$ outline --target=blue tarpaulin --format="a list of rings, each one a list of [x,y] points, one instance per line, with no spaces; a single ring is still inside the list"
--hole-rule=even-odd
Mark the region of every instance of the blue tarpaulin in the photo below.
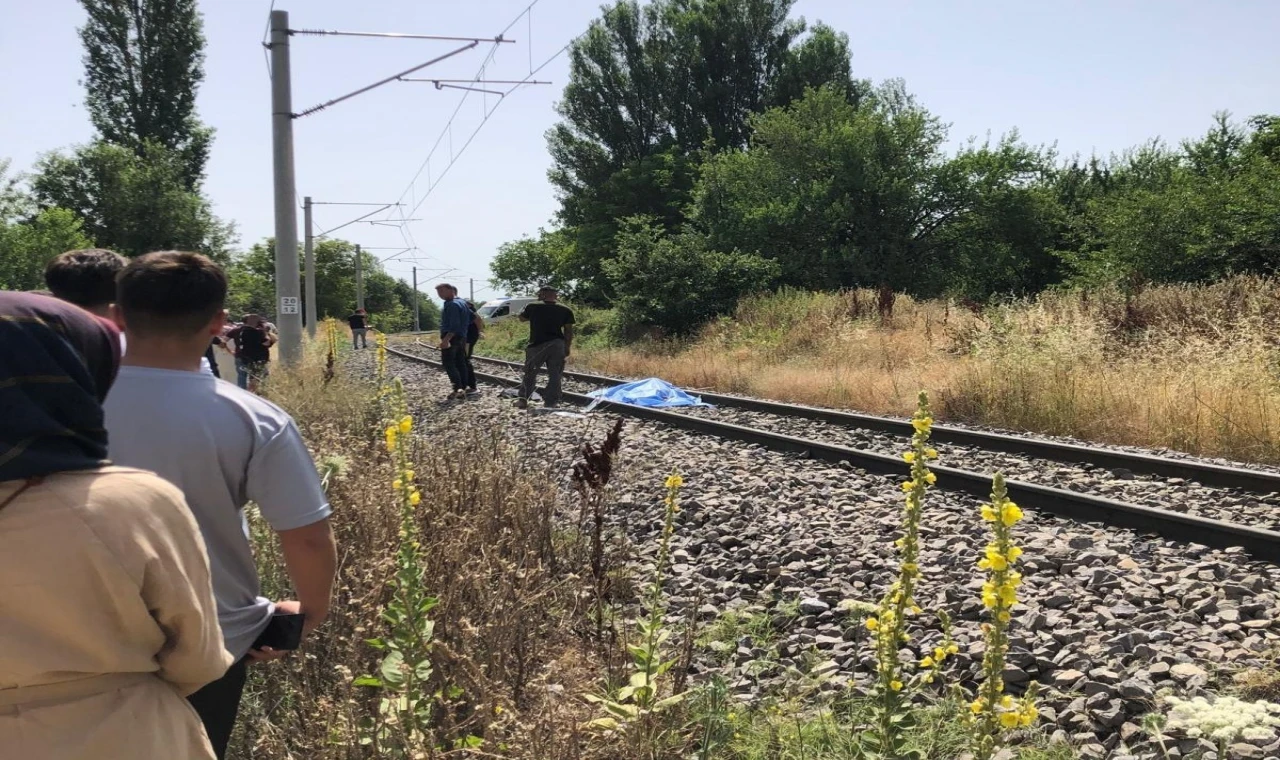
[[[605,401],[647,407],[671,407],[712,406],[702,402],[699,397],[693,396],[659,378],[649,378],[599,390],[593,391],[587,395]]]

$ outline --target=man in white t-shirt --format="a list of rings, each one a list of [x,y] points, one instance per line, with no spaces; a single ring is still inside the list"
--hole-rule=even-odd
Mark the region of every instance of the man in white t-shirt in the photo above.
[[[255,395],[198,372],[200,356],[225,323],[226,275],[210,259],[195,253],[163,252],[137,257],[127,265],[118,278],[118,311],[129,338],[129,351],[105,403],[110,458],[119,465],[152,470],[181,489],[201,530],[209,554],[213,588],[226,647],[237,660],[225,676],[188,698],[204,723],[218,757],[223,758],[238,710],[248,662],[275,659],[285,654],[265,646],[263,636],[275,614],[301,614],[304,636],[327,617],[336,565],[336,553],[329,523],[330,510],[313,461],[293,420],[279,407]],[[262,597],[243,507],[252,500],[278,538],[297,599],[274,602]]]

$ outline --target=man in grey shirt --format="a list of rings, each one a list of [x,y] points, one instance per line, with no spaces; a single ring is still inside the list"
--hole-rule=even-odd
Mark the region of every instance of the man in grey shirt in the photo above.
[[[199,371],[200,359],[211,338],[223,329],[226,276],[210,259],[195,253],[161,252],[136,258],[119,274],[117,302],[129,341],[129,351],[105,405],[110,457],[116,464],[152,470],[182,490],[200,528],[209,554],[213,588],[226,647],[238,661],[223,678],[190,696],[219,758],[224,757],[245,682],[247,662],[275,659],[285,654],[256,644],[275,614],[302,614],[304,636],[327,617],[336,565],[336,552],[328,519],[330,511],[312,459],[292,418],[271,402]],[[262,597],[244,512],[247,501],[253,501],[280,540],[286,567],[299,598],[274,603]]]

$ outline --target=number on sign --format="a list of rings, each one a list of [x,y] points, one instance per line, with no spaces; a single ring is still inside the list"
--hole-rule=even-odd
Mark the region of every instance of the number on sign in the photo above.
[[[283,314],[299,314],[299,299],[296,297],[282,297],[280,300],[280,312]]]

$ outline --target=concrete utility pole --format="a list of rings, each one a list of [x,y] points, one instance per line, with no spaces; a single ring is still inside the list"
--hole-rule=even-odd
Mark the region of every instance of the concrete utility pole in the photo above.
[[[316,334],[317,311],[316,296],[316,283],[312,215],[312,200],[308,195],[304,200],[304,299],[305,319],[307,331],[310,338],[314,339]]]
[[[270,13],[270,41],[275,232],[276,325],[278,330],[281,359],[287,364],[295,362],[301,354],[302,315],[299,307],[300,285],[299,278],[292,112],[288,12],[276,9]]]
[[[361,247],[358,243],[355,247],[355,268],[356,290],[356,297],[357,309],[365,309],[364,295],[362,265],[362,256]]]
[[[469,290],[470,300],[473,304],[475,300],[474,291],[474,278],[469,278],[470,285]]]
[[[418,294],[417,269],[415,265],[412,269],[413,303],[413,331],[420,332],[419,292]]]

